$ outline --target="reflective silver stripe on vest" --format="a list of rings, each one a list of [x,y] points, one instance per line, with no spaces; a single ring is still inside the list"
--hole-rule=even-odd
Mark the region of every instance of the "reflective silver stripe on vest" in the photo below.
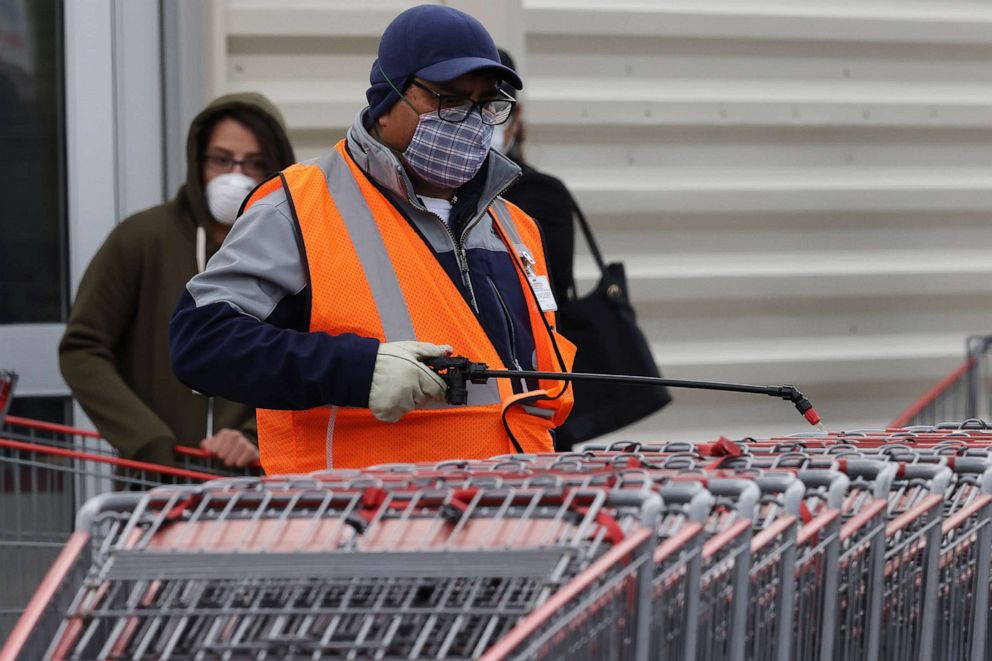
[[[532,257],[529,252],[529,248],[523,243],[509,210],[504,200],[498,198],[492,203],[491,207],[500,225],[504,230],[515,249],[522,263],[527,268],[528,261],[527,257]],[[521,407],[529,414],[548,419],[554,417],[554,412],[547,409],[525,405]],[[533,364],[537,365],[536,349],[533,358]]]
[[[491,209],[493,210],[500,225],[504,230],[513,244],[519,255],[521,250],[526,250],[526,246],[521,239],[505,201],[500,198],[496,198],[491,205]]]
[[[387,342],[416,339],[411,319],[393,266],[375,220],[347,164],[335,148],[327,157],[320,158],[317,164],[324,172],[330,194],[341,216],[349,234],[375,302]]]
[[[550,419],[554,417],[555,411],[534,406],[528,405],[523,405],[522,407],[525,412],[531,415],[547,419]]]
[[[333,469],[333,440],[336,418],[339,407],[333,405],[330,409],[329,417],[327,425],[325,450],[326,458],[326,469]]]
[[[315,163],[324,172],[329,192],[344,222],[371,291],[387,341],[417,340],[412,321],[397,275],[374,217],[348,165],[336,148]],[[491,380],[484,384],[468,384],[468,406],[483,406],[501,403],[498,382]],[[328,447],[329,451],[335,415],[331,415],[328,429]],[[448,403],[432,402],[422,408],[448,408]],[[327,462],[330,468],[330,451]]]

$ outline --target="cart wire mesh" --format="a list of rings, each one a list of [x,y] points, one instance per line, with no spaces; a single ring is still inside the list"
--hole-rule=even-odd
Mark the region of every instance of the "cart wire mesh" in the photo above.
[[[7,415],[0,425],[0,576],[4,589],[0,591],[0,638],[10,631],[37,585],[73,531],[75,512],[90,498],[103,493],[126,490],[142,491],[167,483],[195,483],[244,472],[233,472],[202,451],[190,449],[184,454],[178,454],[175,466],[165,466],[123,459],[96,433],[65,426]]]
[[[640,535],[637,546],[610,560],[610,573],[597,577],[610,587],[602,608],[622,611],[628,620],[620,633],[609,627],[597,635],[598,645],[615,649],[615,658],[633,658],[627,649],[646,648],[645,609],[635,607],[644,591],[636,581],[649,580],[653,534],[639,520],[651,517],[656,498],[585,490],[570,491],[453,489],[394,492],[373,488],[355,491],[192,489],[160,489],[140,498],[129,512],[105,514],[97,557],[46,652],[47,658],[189,658],[193,656],[247,658],[476,658],[558,590],[633,533]]]
[[[512,455],[487,460],[374,466],[366,469],[271,477],[227,476],[199,485],[165,485],[144,493],[118,490],[89,501],[79,514],[79,529],[63,548],[0,657],[69,659],[296,658],[676,659],[680,661],[941,659],[989,661],[992,579],[992,431],[986,423],[973,422],[703,443],[622,444],[559,455]]]

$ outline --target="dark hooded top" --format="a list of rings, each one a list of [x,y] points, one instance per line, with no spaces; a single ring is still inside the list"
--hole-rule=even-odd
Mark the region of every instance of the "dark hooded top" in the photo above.
[[[264,96],[250,92],[220,97],[194,119],[187,139],[187,180],[172,201],[140,212],[124,220],[112,231],[91,262],[81,282],[59,349],[61,372],[81,406],[103,436],[127,458],[170,463],[174,444],[196,446],[207,436],[208,400],[181,384],[171,371],[167,325],[175,303],[197,271],[196,238],[198,224],[206,230],[208,258],[217,250],[209,231],[211,220],[202,185],[202,151],[209,137],[207,133],[223,112],[250,113],[264,132],[252,128],[273,171],[289,166],[295,160],[280,113]],[[240,430],[252,439],[256,439],[254,409],[221,399],[213,400],[213,432],[225,428]]]

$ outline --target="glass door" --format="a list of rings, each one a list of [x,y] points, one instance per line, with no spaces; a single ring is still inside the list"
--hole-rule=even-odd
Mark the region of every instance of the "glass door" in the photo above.
[[[115,224],[128,215],[163,201],[161,0],[0,0],[0,341],[0,369],[15,369],[20,376],[12,413],[71,423],[69,391],[60,375],[57,351],[74,294],[88,263]],[[76,407],[75,423],[85,425],[87,421]]]
[[[0,367],[17,369],[22,379],[10,414],[44,416],[55,421],[68,421],[68,394],[58,374],[57,359],[52,350],[61,334],[69,306],[69,276],[66,173],[64,40],[62,3],[58,0],[0,0],[0,159],[0,349]]]

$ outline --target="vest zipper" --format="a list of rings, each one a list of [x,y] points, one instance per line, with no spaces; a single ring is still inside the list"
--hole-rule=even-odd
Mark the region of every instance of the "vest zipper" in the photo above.
[[[463,283],[469,294],[471,306],[477,315],[480,313],[471,278],[466,252],[463,246],[462,240],[464,236],[464,230],[460,237],[456,238],[449,225],[438,217],[451,239],[454,248],[456,259],[461,275]],[[457,195],[452,198],[452,209],[456,203]]]
[[[456,258],[461,274],[463,283],[467,289],[470,297],[470,302],[476,314],[480,313],[471,279],[469,267],[466,253],[460,241],[456,241],[452,232],[448,228],[448,233],[451,238],[454,245]]]
[[[513,367],[518,370],[524,369],[519,362],[516,352],[515,339],[515,332],[513,326],[512,317],[509,310],[496,285],[490,278],[489,283],[503,312],[509,344],[510,355]]]
[[[467,260],[467,256],[460,242],[455,236],[446,222],[438,215],[428,210],[425,206],[420,203],[419,197],[414,196],[411,200],[415,207],[427,213],[431,216],[443,227],[451,242],[461,277],[462,283],[468,293],[469,299],[469,303],[476,315],[479,315],[479,309],[475,295]],[[455,197],[451,203],[454,204]]]
[[[461,242],[457,240],[455,236],[443,219],[432,213],[431,215],[443,226],[451,241],[463,284],[467,291],[469,296],[469,302],[473,310],[477,315],[480,312],[475,295],[466,253],[462,246]]]
[[[492,203],[515,183],[522,175],[522,173],[517,175],[509,182],[495,195],[491,197],[483,207],[483,212],[477,216],[463,228],[459,237],[455,237],[447,223],[436,214],[430,211],[420,202],[419,197],[415,194],[409,196],[410,202],[417,208],[431,215],[444,229],[451,240],[463,285],[469,294],[469,304],[477,316],[480,312],[471,279],[466,252],[463,247],[463,241],[465,234],[481,220],[487,213]],[[401,177],[404,173],[402,168],[396,168]]]
[[[518,174],[494,196],[490,198],[483,207],[483,212],[477,216],[463,228],[457,240],[446,223],[438,217],[438,219],[444,226],[452,240],[463,281],[469,292],[471,299],[471,304],[477,315],[480,313],[471,281],[466,252],[463,247],[463,241],[466,234],[469,230],[480,222],[483,217],[487,214],[492,203],[515,183],[522,175]],[[505,306],[500,298],[500,304]],[[522,369],[518,365],[517,369]]]

